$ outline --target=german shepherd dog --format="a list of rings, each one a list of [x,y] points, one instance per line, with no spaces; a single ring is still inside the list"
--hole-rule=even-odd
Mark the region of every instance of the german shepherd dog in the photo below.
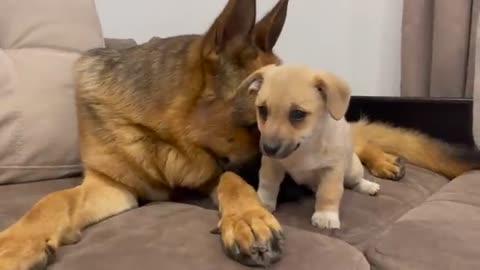
[[[282,30],[287,12],[288,0],[281,0],[256,24],[256,0],[230,0],[205,34],[179,36],[155,40],[126,50],[116,50],[101,48],[89,50],[77,62],[74,67],[77,87],[76,97],[80,135],[81,155],[85,170],[82,184],[73,188],[52,193],[43,198],[15,223],[0,233],[0,270],[21,270],[45,268],[49,257],[59,246],[79,241],[82,229],[106,218],[138,206],[138,201],[168,200],[174,189],[181,187],[193,188],[210,193],[218,205],[220,216],[218,227],[224,248],[229,257],[247,265],[264,265],[275,262],[282,256],[283,244],[282,228],[275,218],[261,204],[254,189],[231,170],[259,156],[254,97],[238,85],[251,73],[263,66],[282,63],[273,48]],[[462,159],[448,145],[412,131],[362,121],[353,124],[355,151],[370,172],[377,176],[392,179],[400,179],[404,171],[400,156],[413,163],[453,177],[480,163]]]

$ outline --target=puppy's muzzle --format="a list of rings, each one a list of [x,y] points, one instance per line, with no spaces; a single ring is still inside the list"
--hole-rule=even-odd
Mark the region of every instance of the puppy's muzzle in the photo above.
[[[275,155],[278,153],[281,147],[281,145],[277,143],[265,143],[261,146],[263,147],[263,151],[265,154],[270,156]]]
[[[299,143],[286,141],[276,138],[264,138],[262,137],[260,141],[260,147],[262,151],[263,154],[269,157],[278,159],[282,159],[287,157],[298,148],[300,144]]]

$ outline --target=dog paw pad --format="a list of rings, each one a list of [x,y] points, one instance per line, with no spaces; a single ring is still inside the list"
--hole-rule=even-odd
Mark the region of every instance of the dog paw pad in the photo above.
[[[313,214],[313,215],[311,219],[312,225],[320,229],[339,229],[340,227],[340,223],[339,216],[338,212],[328,211],[318,211]]]
[[[380,185],[377,183],[363,179],[361,179],[360,184],[359,182],[357,186],[355,186],[354,190],[361,193],[371,195],[375,195],[379,192],[380,188]]]

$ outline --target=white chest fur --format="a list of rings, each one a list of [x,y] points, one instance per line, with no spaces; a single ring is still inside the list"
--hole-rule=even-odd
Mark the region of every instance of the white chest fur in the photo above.
[[[298,184],[303,184],[315,187],[318,183],[318,171],[324,169],[334,166],[340,162],[344,162],[351,154],[351,144],[352,144],[349,126],[344,119],[337,121],[331,120],[330,124],[325,126],[325,130],[319,134],[317,134],[303,143],[297,150],[288,157],[279,161],[282,166]]]

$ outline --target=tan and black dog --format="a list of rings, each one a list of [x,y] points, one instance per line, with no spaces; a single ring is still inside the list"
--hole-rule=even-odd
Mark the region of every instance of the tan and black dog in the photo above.
[[[226,6],[205,34],[180,36],[157,40],[124,50],[96,49],[88,51],[75,65],[75,75],[78,87],[76,98],[80,131],[81,156],[85,170],[84,180],[80,186],[46,195],[15,223],[0,233],[0,270],[44,269],[50,255],[61,245],[74,243],[80,239],[82,229],[106,218],[138,206],[137,200],[167,200],[176,187],[196,188],[211,193],[220,210],[219,227],[223,244],[228,255],[239,262],[250,265],[265,265],[278,260],[282,253],[282,229],[278,222],[261,204],[254,189],[238,176],[228,170],[258,156],[258,131],[256,127],[254,98],[238,86],[249,74],[263,66],[281,63],[272,50],[281,32],[287,12],[288,0],[280,0],[274,8],[256,23],[256,0],[229,0]],[[402,167],[395,155],[404,155],[409,161],[454,176],[472,167],[473,163],[466,163],[443,151],[452,149],[422,135],[381,125],[362,122],[354,125],[355,151],[369,170],[377,176],[394,179],[402,176]],[[415,151],[405,146],[408,141],[415,144]],[[420,149],[430,151],[431,156],[422,155]]]

